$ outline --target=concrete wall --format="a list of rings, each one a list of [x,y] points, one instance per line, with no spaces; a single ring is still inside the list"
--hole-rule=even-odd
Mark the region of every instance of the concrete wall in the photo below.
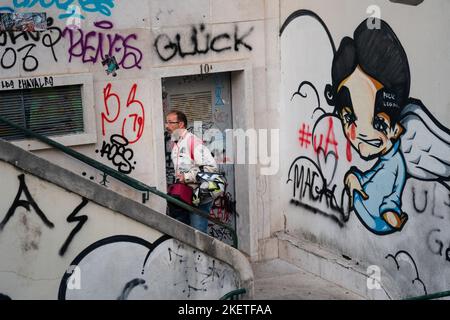
[[[162,96],[161,81],[162,77],[199,74],[205,69],[211,72],[233,72],[235,127],[244,129],[268,126],[262,112],[254,112],[253,105],[264,111],[269,104],[275,107],[276,103],[268,104],[265,98],[266,84],[266,60],[277,62],[277,55],[267,55],[266,34],[276,35],[277,25],[266,30],[265,18],[268,11],[275,20],[274,2],[261,0],[241,1],[196,0],[192,1],[133,0],[127,1],[93,2],[86,8],[77,1],[70,2],[75,6],[74,16],[70,14],[72,8],[58,2],[47,5],[43,1],[19,2],[11,0],[2,4],[4,11],[31,12],[45,12],[52,22],[49,31],[44,32],[35,40],[26,33],[1,33],[0,58],[4,57],[1,69],[0,80],[53,76],[61,84],[68,79],[77,80],[78,75],[92,77],[92,82],[84,87],[87,102],[86,121],[92,126],[89,138],[74,137],[69,143],[63,138],[59,139],[80,152],[161,190],[165,190]],[[237,166],[238,210],[242,219],[240,223],[241,249],[254,258],[257,254],[257,241],[258,233],[256,219],[258,210],[264,212],[266,222],[270,219],[269,210],[263,208],[270,203],[264,195],[256,205],[256,187],[248,187],[256,184],[254,166]],[[26,141],[17,144],[90,180],[105,184],[102,174],[38,143]],[[142,195],[109,178],[106,187],[139,201]],[[120,68],[115,76],[106,72],[106,66],[102,65],[103,57],[109,53],[116,58]],[[147,205],[160,212],[165,213],[165,202],[152,196]],[[113,135],[124,136],[130,142],[120,152],[108,151],[108,147],[116,145],[122,140]],[[266,229],[264,237],[270,237],[270,230]],[[73,24],[78,24],[80,28],[72,28]]]
[[[2,258],[0,262],[0,294],[13,299],[187,299],[218,299],[227,293],[243,286],[247,289],[251,298],[253,288],[251,268],[246,258],[238,251],[179,222],[73,174],[7,143],[0,140],[0,168],[2,179],[0,210],[0,250]]]
[[[283,160],[281,190],[285,225],[283,230],[295,239],[305,239],[334,252],[335,256],[359,266],[369,279],[366,291],[377,290],[379,281],[389,297],[417,296],[449,289],[450,263],[449,254],[450,237],[449,177],[450,141],[450,94],[444,85],[448,80],[450,45],[447,34],[450,23],[448,17],[450,6],[448,1],[424,1],[420,6],[409,6],[383,1],[305,1],[280,1],[281,22],[284,26],[280,35],[281,57],[281,120],[283,131],[281,152]],[[416,111],[421,116],[405,118],[402,123],[405,130],[401,138],[400,159],[405,159],[407,174],[402,174],[400,169],[384,175],[382,179],[373,176],[371,180],[362,180],[370,200],[356,200],[355,209],[350,210],[348,194],[345,189],[344,177],[353,166],[366,173],[380,160],[380,153],[374,152],[371,160],[358,146],[352,147],[350,126],[345,126],[325,97],[326,86],[332,83],[332,68],[333,58],[344,36],[353,38],[355,30],[364,20],[376,14],[389,25],[403,47],[408,60],[411,87],[408,97],[421,100],[420,109],[430,111]],[[389,195],[398,193],[395,209],[408,215],[408,219],[401,230],[383,229],[383,221],[379,219]],[[398,68],[400,61],[391,66],[386,57],[373,57],[371,69]],[[358,103],[365,102],[363,92],[347,83],[350,88],[354,109],[362,112]],[[354,139],[364,133],[363,116],[360,112]],[[348,277],[345,284],[350,288],[359,286]],[[362,205],[373,208],[365,215]],[[373,100],[367,110],[373,115]],[[381,198],[377,205],[368,202]],[[371,55],[373,50],[361,54]]]
[[[84,18],[65,18],[66,11],[70,12],[66,5],[55,4],[42,6],[40,1],[27,5],[18,4],[14,1],[1,4],[21,12],[45,12],[53,22],[50,30],[42,33],[37,42],[24,34],[12,43],[10,33],[2,34],[7,41],[1,47],[1,55],[5,55],[5,64],[12,64],[9,57],[13,53],[3,54],[7,50],[17,52],[17,61],[11,69],[2,68],[1,79],[29,78],[41,76],[76,79],[78,74],[92,77],[92,88],[86,96],[89,102],[85,121],[92,121],[95,138],[89,142],[81,143],[79,139],[70,144],[71,147],[101,162],[140,180],[147,184],[162,187],[164,183],[163,175],[159,176],[153,158],[156,150],[153,117],[152,97],[153,94],[148,70],[151,64],[150,6],[147,1],[130,1],[126,2],[110,1],[110,5],[95,1],[87,11],[76,0],[72,3],[77,6],[76,16],[80,15]],[[39,144],[31,143],[23,145],[29,150],[33,150],[40,155],[76,172],[87,179],[102,183],[101,173],[86,167],[80,163],[69,159],[60,153],[45,149]],[[111,146],[115,144],[110,138],[115,134],[126,137],[129,142],[120,153],[113,153],[114,151],[102,153],[104,142]],[[108,53],[116,58],[120,68],[116,77],[106,72],[106,66],[102,65],[103,58]],[[138,199],[142,197],[112,180],[106,186]],[[26,45],[33,45],[29,54],[35,57],[22,62],[24,52],[18,50]],[[80,28],[72,28],[73,23],[78,24]]]
[[[448,2],[444,0],[425,1],[418,6],[400,5],[387,0],[364,1],[348,0],[300,0],[234,0],[230,1],[200,0],[186,1],[132,0],[114,2],[114,7],[106,8],[98,1],[93,12],[82,10],[81,30],[66,30],[69,19],[61,17],[66,10],[55,5],[44,8],[37,2],[32,8],[16,7],[18,11],[46,12],[54,21],[54,29],[37,40],[18,36],[14,43],[4,33],[0,39],[0,58],[5,54],[5,65],[12,68],[1,67],[0,80],[46,76],[77,79],[77,75],[93,77],[89,119],[94,122],[93,137],[82,145],[70,144],[77,150],[119,170],[107,156],[120,160],[123,154],[101,154],[103,143],[111,144],[111,136],[123,133],[131,142],[125,149],[133,151],[130,176],[161,190],[165,190],[162,98],[161,78],[200,74],[207,64],[210,72],[232,72],[233,128],[281,129],[282,141],[279,152],[281,168],[276,176],[260,175],[260,165],[236,165],[239,248],[254,260],[279,257],[283,251],[274,235],[279,231],[286,232],[295,239],[307,239],[363,266],[379,265],[386,290],[394,292],[390,296],[414,295],[448,289],[442,280],[447,273],[449,241],[445,227],[448,223],[448,188],[429,179],[408,178],[401,193],[402,211],[408,213],[409,219],[401,231],[382,236],[370,231],[354,211],[348,210],[348,198],[344,190],[344,176],[353,165],[363,171],[371,168],[376,160],[366,161],[350,146],[337,117],[319,117],[334,110],[324,97],[325,85],[330,84],[334,52],[344,37],[352,37],[356,28],[364,19],[377,14],[391,27],[406,53],[411,74],[410,98],[419,99],[435,119],[431,121],[442,139],[419,139],[411,145],[422,152],[429,149],[428,141],[442,141],[433,147],[442,156],[430,155],[442,159],[448,158],[448,134],[446,129],[440,130],[436,120],[445,128],[450,127],[449,95],[444,85],[449,70],[448,55],[450,48],[445,33],[448,28]],[[89,180],[102,183],[102,174],[51,150],[42,150],[40,144],[25,143],[21,145]],[[107,74],[97,54],[100,47],[109,52],[108,35],[115,40],[114,51],[121,65],[116,77]],[[109,178],[108,188],[139,201],[142,196]],[[305,180],[294,187],[289,172],[291,168],[305,168]],[[165,203],[153,196],[146,205],[160,212],[165,212]],[[435,168],[448,168],[448,161],[435,162]],[[408,271],[397,269],[400,260],[406,262]],[[319,184],[313,177],[325,178],[326,183]],[[30,47],[33,58],[23,59]],[[313,136],[323,143],[313,146]],[[294,19],[299,10],[309,10]],[[12,63],[13,50],[17,55],[17,61]],[[437,269],[443,278],[433,276]],[[16,2],[11,0],[6,5],[13,7]],[[411,285],[411,277],[419,279]]]

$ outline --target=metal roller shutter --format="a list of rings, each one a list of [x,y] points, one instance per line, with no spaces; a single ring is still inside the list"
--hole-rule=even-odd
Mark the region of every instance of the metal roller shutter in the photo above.
[[[69,86],[61,86],[50,88],[20,90],[0,91],[0,116],[28,129],[47,136],[62,135],[80,133],[84,131],[83,111],[82,102],[81,85],[73,85]],[[25,139],[24,134],[5,125],[0,124],[0,137],[9,140]]]
[[[187,125],[192,126],[194,121],[201,121],[204,123],[208,123],[212,122],[212,95],[210,91],[203,92],[199,92],[180,94],[170,94],[170,110],[177,110],[181,111],[186,114],[189,124]]]

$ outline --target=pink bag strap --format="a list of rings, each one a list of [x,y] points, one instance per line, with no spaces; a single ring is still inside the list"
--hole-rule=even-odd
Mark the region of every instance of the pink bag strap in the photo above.
[[[190,155],[191,159],[195,162],[194,157],[194,137],[192,134],[190,137]]]

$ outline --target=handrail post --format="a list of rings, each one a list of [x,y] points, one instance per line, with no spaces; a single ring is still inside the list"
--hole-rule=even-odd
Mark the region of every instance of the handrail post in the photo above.
[[[150,193],[148,190],[146,191],[142,194],[142,199],[143,197],[142,201],[144,205],[150,198]]]

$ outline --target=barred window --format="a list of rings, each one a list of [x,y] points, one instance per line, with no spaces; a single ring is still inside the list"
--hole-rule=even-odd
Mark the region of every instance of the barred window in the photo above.
[[[185,93],[177,94],[171,94],[169,98],[170,98],[170,109],[182,111],[186,116],[190,127],[193,125],[193,121],[212,122],[212,95],[210,91],[206,91],[204,92]]]
[[[83,133],[84,129],[82,95],[82,84],[78,85],[70,85],[45,88],[0,91],[0,116],[25,128],[46,136],[57,136],[71,134]],[[0,137],[7,140],[20,140],[28,138],[23,133],[0,122]]]

